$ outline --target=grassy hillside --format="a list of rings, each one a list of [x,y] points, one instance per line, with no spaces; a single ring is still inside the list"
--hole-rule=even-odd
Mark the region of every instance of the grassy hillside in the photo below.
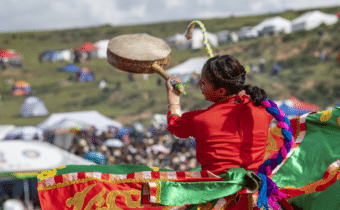
[[[105,59],[92,59],[89,63],[77,65],[81,67],[86,66],[92,70],[96,78],[95,82],[75,83],[61,86],[61,81],[68,78],[71,74],[57,71],[57,68],[66,64],[68,62],[40,63],[38,59],[40,53],[46,49],[69,49],[80,45],[86,41],[93,42],[123,34],[136,33],[147,33],[156,37],[165,38],[177,33],[183,33],[191,20],[170,22],[132,26],[113,27],[108,25],[94,28],[48,31],[5,33],[0,34],[0,48],[14,49],[23,55],[24,69],[16,69],[0,71],[1,101],[0,124],[29,125],[37,125],[47,117],[29,118],[23,118],[19,116],[20,107],[25,97],[15,97],[8,94],[12,87],[4,82],[8,79],[28,81],[34,90],[34,94],[44,101],[50,113],[89,110],[97,110],[103,114],[127,124],[137,120],[147,124],[153,113],[166,113],[166,95],[164,83],[160,86],[156,85],[159,75],[150,75],[148,82],[141,79],[141,75],[135,75],[136,82],[128,82],[126,73],[120,71],[109,65]],[[340,46],[340,22],[335,25],[329,26],[324,25],[312,31],[266,37],[250,40],[245,40],[237,43],[223,45],[213,49],[215,55],[228,53],[237,57],[243,65],[258,64],[261,58],[265,58],[267,72],[255,75],[247,82],[264,88],[272,100],[284,99],[293,95],[304,101],[317,104],[323,108],[340,101],[340,75],[339,66],[336,61],[336,56]],[[294,19],[308,10],[289,11],[279,14],[272,14],[256,16],[221,18],[217,19],[202,20],[208,31],[215,32],[226,29],[236,30],[244,26],[254,26],[266,18],[278,15],[288,19]],[[182,98],[184,110],[189,110],[210,105],[202,97],[197,87],[188,85],[187,90],[188,94]],[[170,67],[177,65],[191,57],[206,56],[204,49],[196,51],[179,51],[173,48]],[[325,50],[332,61],[322,62],[313,57],[313,53],[320,50]],[[285,69],[276,77],[271,77],[269,71],[275,63],[279,64]],[[103,77],[107,80],[110,91],[104,92],[98,88],[98,83]],[[335,13],[340,10],[340,7],[318,9],[328,13]],[[327,37],[320,38],[317,33],[321,29],[326,31]],[[121,82],[121,90],[116,90],[117,82]]]

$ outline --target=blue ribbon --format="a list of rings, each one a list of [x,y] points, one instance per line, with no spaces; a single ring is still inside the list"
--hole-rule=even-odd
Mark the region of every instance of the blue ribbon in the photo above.
[[[269,210],[268,198],[267,193],[267,177],[263,173],[259,173],[257,174],[261,179],[261,184],[260,188],[259,195],[257,203],[258,208],[263,209]]]

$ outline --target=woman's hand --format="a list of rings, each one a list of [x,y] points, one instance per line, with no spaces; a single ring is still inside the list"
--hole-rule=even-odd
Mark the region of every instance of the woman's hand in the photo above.
[[[174,81],[176,83],[181,83],[181,80],[179,78],[175,77],[170,77],[166,82],[167,91],[168,99],[168,103],[171,104],[179,104],[180,102],[180,92],[178,90],[174,89],[173,84],[172,86],[171,81]]]

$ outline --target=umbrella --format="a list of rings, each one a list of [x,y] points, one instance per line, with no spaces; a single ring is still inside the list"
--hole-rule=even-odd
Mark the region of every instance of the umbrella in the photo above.
[[[169,153],[169,149],[162,145],[158,144],[151,146],[151,150],[153,150],[155,152],[159,152],[167,154]]]
[[[144,126],[139,122],[135,122],[133,123],[134,129],[138,132],[143,133],[144,131]]]
[[[104,144],[108,147],[120,147],[124,146],[124,144],[121,140],[117,139],[107,139]]]
[[[120,129],[118,135],[121,137],[125,135],[127,132],[128,134],[128,128],[124,127]]]
[[[17,210],[24,210],[25,208],[23,204],[20,200],[16,199],[9,199],[5,201],[2,206],[4,209]]]
[[[95,45],[89,42],[85,42],[83,45],[79,46],[74,49],[76,51],[81,51],[85,52],[83,51],[87,52],[95,50],[98,50],[98,46]]]
[[[84,159],[94,162],[101,165],[105,164],[105,157],[102,153],[98,152],[90,152],[88,153],[87,153],[84,155]]]

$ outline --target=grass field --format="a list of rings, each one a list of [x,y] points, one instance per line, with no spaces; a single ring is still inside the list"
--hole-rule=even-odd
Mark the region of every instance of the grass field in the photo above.
[[[157,80],[160,76],[154,74],[150,76],[148,81],[144,81],[140,75],[135,75],[136,82],[128,82],[126,73],[120,71],[109,65],[105,59],[94,58],[88,63],[77,65],[81,67],[85,66],[92,70],[96,78],[94,82],[78,83],[73,83],[66,85],[61,85],[61,81],[68,78],[71,74],[57,71],[58,67],[66,65],[68,62],[40,63],[38,57],[43,50],[50,49],[71,49],[87,41],[94,42],[104,39],[110,39],[117,35],[133,33],[147,33],[156,37],[165,38],[177,33],[184,33],[187,26],[191,21],[177,21],[142,25],[113,27],[109,25],[91,28],[50,31],[44,31],[5,33],[0,34],[0,48],[14,49],[23,56],[24,69],[15,69],[0,71],[1,101],[0,124],[29,125],[37,125],[48,117],[24,118],[19,116],[20,107],[25,97],[16,97],[9,94],[12,87],[4,82],[9,79],[16,80],[24,80],[30,83],[34,91],[34,95],[43,100],[50,113],[78,111],[85,110],[95,110],[126,125],[134,121],[138,121],[147,124],[153,113],[166,113],[166,98],[165,85],[157,86]],[[340,45],[340,22],[331,26],[323,25],[317,29],[310,31],[259,38],[251,40],[244,40],[237,43],[222,45],[213,49],[215,54],[231,54],[237,57],[243,65],[258,64],[261,58],[265,58],[267,72],[254,75],[248,83],[260,86],[266,90],[270,98],[274,100],[285,99],[291,95],[295,96],[304,101],[317,104],[323,108],[340,101],[340,73],[336,58]],[[236,30],[244,26],[254,26],[266,18],[278,15],[288,19],[293,19],[309,10],[289,11],[279,14],[202,20],[208,31],[215,32],[225,29]],[[187,86],[187,95],[182,97],[183,110],[191,110],[209,105],[200,94],[196,86]],[[192,57],[207,56],[204,49],[195,51],[180,51],[172,48],[170,68]],[[313,52],[324,49],[330,57],[332,61],[322,62],[313,57]],[[269,71],[274,63],[280,64],[284,69],[277,77],[271,77]],[[99,81],[104,78],[108,81],[109,92],[104,92],[98,88]],[[335,13],[340,10],[340,6],[332,8],[323,8],[319,10],[329,13]],[[321,29],[326,31],[327,37],[321,39],[316,33]],[[117,82],[121,82],[121,90],[116,90]]]

